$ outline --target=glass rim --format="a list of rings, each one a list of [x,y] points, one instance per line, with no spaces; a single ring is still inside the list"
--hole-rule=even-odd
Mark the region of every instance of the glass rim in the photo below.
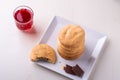
[[[21,10],[18,8],[22,8],[22,7],[26,9],[29,9],[31,12],[32,13],[31,18],[29,21],[25,22],[20,22],[14,18],[14,19],[17,23],[26,24],[30,22],[32,20],[33,20],[34,13],[32,9],[33,8],[28,7],[30,6],[23,5],[19,5],[21,6],[17,6],[13,11],[13,18],[15,14],[15,12],[18,10],[16,9]]]

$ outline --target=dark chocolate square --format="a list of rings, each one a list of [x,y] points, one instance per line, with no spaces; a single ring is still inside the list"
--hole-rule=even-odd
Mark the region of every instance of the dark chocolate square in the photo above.
[[[75,65],[77,66],[73,66],[72,69],[75,74],[80,77],[82,77],[84,73],[84,71],[78,66],[80,65]]]
[[[65,72],[71,74],[75,75],[75,74],[72,69],[72,66],[66,64],[66,66],[64,68]]]

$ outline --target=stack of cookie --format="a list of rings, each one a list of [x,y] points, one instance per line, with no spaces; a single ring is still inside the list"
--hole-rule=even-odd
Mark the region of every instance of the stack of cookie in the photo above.
[[[65,59],[70,60],[76,59],[76,58],[80,57],[84,50],[85,37],[85,33],[83,29],[79,26],[75,25],[68,25],[64,27],[60,32],[58,36],[58,48],[57,48],[60,55],[62,57]]]

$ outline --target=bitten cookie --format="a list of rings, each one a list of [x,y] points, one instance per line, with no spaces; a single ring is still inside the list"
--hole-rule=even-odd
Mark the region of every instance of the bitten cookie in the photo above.
[[[53,48],[50,46],[46,44],[39,44],[35,46],[32,50],[30,55],[30,59],[35,62],[40,61],[44,61],[49,62],[54,64],[56,61],[56,54]]]

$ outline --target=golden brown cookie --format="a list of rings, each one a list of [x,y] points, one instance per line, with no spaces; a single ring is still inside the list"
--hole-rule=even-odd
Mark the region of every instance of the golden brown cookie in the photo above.
[[[85,39],[85,33],[83,29],[79,26],[75,25],[68,25],[64,27],[60,32],[58,36],[58,40],[59,40],[61,44],[67,47],[74,47],[80,45],[78,43],[82,44],[80,43],[83,43],[80,41]]]
[[[80,54],[72,56],[71,55],[67,55],[63,53],[58,49],[59,55],[63,58],[69,60],[73,60],[79,58],[82,54],[80,56]]]
[[[55,63],[56,59],[56,54],[53,48],[46,44],[39,44],[35,46],[32,50],[30,55],[30,59],[33,61],[35,61],[35,62],[40,60],[41,61],[47,61],[51,63]]]
[[[79,52],[85,50],[84,49],[84,39],[83,42],[81,41],[82,42],[79,46],[72,48],[74,47],[66,47],[60,43],[59,42],[58,40],[58,48],[61,48],[67,52],[72,53],[77,53],[79,50]],[[79,43],[78,42],[78,44],[79,44]],[[82,49],[83,49],[84,50],[82,50]]]
[[[58,50],[65,54],[67,57],[67,55],[70,56],[79,55],[83,53],[84,49],[84,47],[81,47],[75,50],[70,50],[72,51],[68,50],[70,51],[64,49],[59,46],[58,45]]]

